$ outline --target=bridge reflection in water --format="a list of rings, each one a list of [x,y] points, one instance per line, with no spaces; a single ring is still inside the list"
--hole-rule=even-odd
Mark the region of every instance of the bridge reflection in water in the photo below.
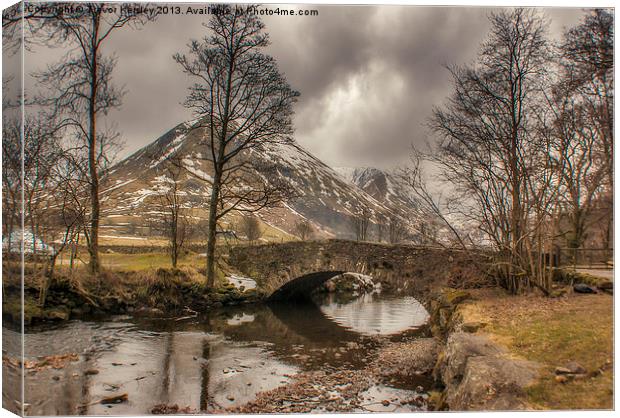
[[[96,322],[72,321],[52,330],[32,330],[26,336],[27,357],[73,352],[82,354],[79,361],[59,370],[48,369],[26,376],[26,391],[31,415],[72,415],[79,413],[103,415],[148,414],[153,406],[161,403],[176,404],[203,411],[242,404],[252,399],[256,393],[274,388],[289,380],[288,376],[303,370],[323,370],[329,366],[336,367],[359,368],[368,362],[369,353],[378,343],[376,339],[358,331],[370,313],[380,318],[421,316],[414,305],[409,313],[403,311],[402,299],[367,298],[358,303],[341,303],[332,299],[313,304],[307,303],[242,306],[219,309],[201,317],[181,321],[171,320],[139,320],[126,317]],[[101,398],[127,392],[130,401],[115,405],[90,404]],[[390,306],[394,306],[394,315],[389,315]],[[55,375],[59,380],[49,385]],[[98,374],[86,373],[90,370],[97,370]],[[379,322],[371,325],[382,328]]]
[[[429,315],[422,304],[412,297],[386,298],[377,298],[376,294],[370,292],[344,304],[337,300],[336,295],[329,294],[320,309],[326,318],[341,326],[363,335],[389,335],[398,333],[404,330],[422,326],[428,321]]]

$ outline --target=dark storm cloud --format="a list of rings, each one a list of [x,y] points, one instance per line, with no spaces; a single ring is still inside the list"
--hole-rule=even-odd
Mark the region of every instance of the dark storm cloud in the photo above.
[[[301,86],[302,96],[296,120],[299,141],[329,163],[348,165],[390,165],[402,159],[412,141],[424,140],[423,124],[433,106],[448,92],[449,78],[441,64],[471,60],[486,31],[486,14],[482,9],[452,8],[424,8],[385,6],[348,9],[336,7],[322,9],[320,25],[307,19],[305,28],[296,28],[285,37],[287,48],[297,44],[297,51],[303,52],[303,58],[289,66],[287,59],[278,58],[293,83]],[[286,50],[273,50],[276,57],[287,56]],[[279,31],[272,29],[274,36]]]
[[[412,142],[421,143],[426,140],[425,123],[433,106],[441,103],[451,90],[449,74],[442,65],[467,63],[474,59],[480,43],[487,36],[489,8],[378,6],[299,6],[319,9],[319,17],[270,17],[265,19],[272,43],[268,50],[276,59],[292,86],[303,94],[296,108],[295,124],[297,141],[320,158],[333,165],[373,165],[387,167],[402,161]],[[122,30],[113,35],[107,48],[119,57],[115,79],[128,90],[122,110],[111,114],[108,120],[115,121],[127,144],[125,155],[152,141],[168,129],[192,116],[181,104],[186,94],[188,80],[171,58],[175,52],[184,51],[190,39],[204,37],[203,17],[175,16],[167,15],[138,31]],[[558,37],[563,26],[575,25],[583,13],[575,9],[555,9],[546,13],[552,19],[551,34]],[[59,55],[55,51],[37,51],[32,58],[33,67]]]

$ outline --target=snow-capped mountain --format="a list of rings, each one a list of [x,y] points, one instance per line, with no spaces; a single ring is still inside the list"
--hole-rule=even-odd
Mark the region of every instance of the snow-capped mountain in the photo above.
[[[271,167],[269,176],[265,176],[256,169],[253,177],[260,177],[266,182],[284,182],[296,191],[296,197],[276,208],[262,209],[258,215],[265,224],[284,234],[294,233],[295,224],[302,219],[306,219],[312,223],[319,237],[352,237],[351,218],[365,209],[372,214],[371,223],[382,217],[397,215],[406,220],[404,207],[396,208],[396,194],[392,192],[392,183],[388,181],[385,188],[359,187],[352,183],[297,144],[293,142],[285,145],[268,144],[245,152],[242,158],[247,158],[253,167]],[[193,216],[199,219],[206,219],[211,175],[210,165],[204,158],[209,150],[205,143],[208,132],[188,122],[177,126],[156,140],[113,167],[103,181],[103,226],[124,235],[128,232],[148,234],[149,223],[162,213],[161,200],[171,181],[166,173],[167,159],[173,155],[180,161],[185,169],[178,182]],[[235,215],[231,215],[229,222],[233,225]],[[388,190],[387,194],[382,195],[379,190]],[[368,185],[374,181],[369,178]]]
[[[370,167],[335,167],[334,170],[350,183],[358,187],[378,201],[387,206],[393,211],[400,214],[405,217],[410,216],[411,210],[415,205],[414,199],[412,198],[407,186],[394,170],[386,170]]]

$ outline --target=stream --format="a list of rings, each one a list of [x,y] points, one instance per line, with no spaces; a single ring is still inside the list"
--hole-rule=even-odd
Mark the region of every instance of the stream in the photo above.
[[[74,358],[59,363],[27,368],[25,378],[27,415],[132,415],[152,413],[155,404],[176,405],[194,412],[206,412],[240,406],[255,399],[258,393],[289,384],[299,373],[316,371],[361,370],[374,359],[378,346],[414,338],[424,330],[429,315],[422,305],[412,297],[372,293],[359,296],[319,295],[313,304],[261,304],[219,308],[204,315],[183,318],[151,319],[119,316],[28,327],[25,339],[26,360],[35,363],[48,357],[75,353]],[[381,402],[387,398],[394,400],[416,395],[411,387],[393,382],[371,386],[363,396],[373,408],[364,411],[415,411],[421,408],[406,404],[386,409]],[[19,398],[19,381],[17,369],[5,368],[3,397]],[[18,333],[3,328],[6,353],[19,352]],[[127,398],[118,402],[102,403],[102,399],[113,398],[127,393]],[[319,406],[315,412],[323,412]]]

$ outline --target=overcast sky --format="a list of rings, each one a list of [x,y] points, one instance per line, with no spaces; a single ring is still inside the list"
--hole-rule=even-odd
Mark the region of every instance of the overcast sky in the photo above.
[[[450,77],[443,64],[463,64],[472,61],[489,28],[487,19],[490,9],[466,7],[344,6],[303,6],[319,10],[319,16],[297,17],[270,17],[264,19],[272,41],[269,51],[276,59],[292,87],[301,92],[295,118],[296,139],[304,147],[329,164],[336,166],[368,166],[389,167],[399,163],[407,153],[411,142],[423,143],[427,138],[425,123],[434,105],[439,105],[451,92]],[[105,51],[116,53],[119,62],[113,79],[127,89],[121,110],[110,114],[125,142],[124,157],[153,141],[178,123],[193,117],[181,104],[187,93],[188,80],[171,57],[176,52],[185,52],[188,40],[205,36],[204,16],[167,15],[139,30],[122,28],[110,38]],[[552,37],[559,37],[565,27],[578,23],[584,13],[581,9],[542,9],[551,21],[549,32]],[[38,50],[26,57],[26,69],[41,68],[45,62],[59,58],[59,51]]]

